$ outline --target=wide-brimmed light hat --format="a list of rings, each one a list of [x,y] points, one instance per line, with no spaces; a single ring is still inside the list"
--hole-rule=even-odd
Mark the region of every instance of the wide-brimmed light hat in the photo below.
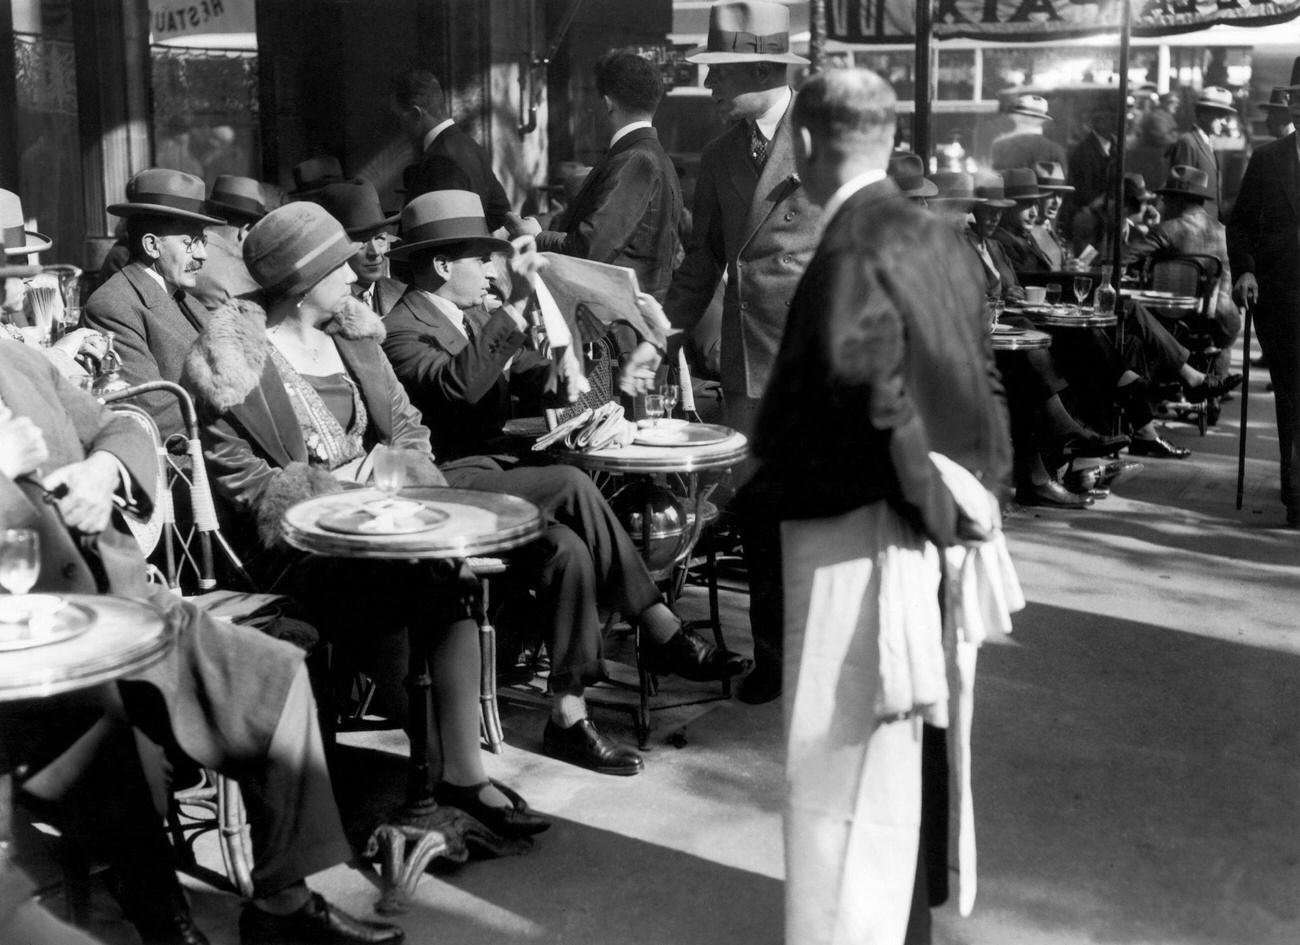
[[[1061,192],[1074,192],[1075,188],[1067,183],[1065,168],[1058,162],[1035,162],[1034,171],[1037,178],[1039,189],[1046,191]]]
[[[243,244],[243,257],[250,274],[263,289],[286,295],[298,295],[306,292],[334,270],[345,263],[361,248],[361,244],[348,238],[340,223],[318,204],[302,201],[294,201],[268,213],[249,230]]]
[[[896,184],[904,196],[929,198],[938,194],[939,189],[934,182],[926,178],[924,160],[918,155],[912,152],[898,151],[891,154],[887,171],[888,175]]]
[[[316,194],[315,200],[339,221],[349,236],[358,239],[375,231],[396,224],[401,214],[386,215],[382,209],[378,193],[373,184],[360,178],[341,183],[329,184]]]
[[[1006,197],[1003,180],[1000,174],[982,171],[977,173],[974,179],[974,194],[978,202],[990,207],[1006,209],[1014,206],[1014,201]]]
[[[256,179],[231,175],[220,175],[215,180],[207,202],[210,209],[215,211],[256,220],[266,215],[268,209],[262,186]]]
[[[152,168],[141,171],[129,180],[126,186],[126,202],[111,204],[106,208],[108,213],[122,217],[142,216],[167,217],[209,224],[224,224],[226,220],[212,215],[208,210],[206,198],[207,191],[203,179],[190,174],[168,168]]]
[[[1198,197],[1204,200],[1215,200],[1215,194],[1209,190],[1209,174],[1200,168],[1184,165],[1172,166],[1164,185],[1157,190],[1157,194]]]
[[[1227,89],[1216,86],[1210,86],[1201,90],[1194,103],[1194,108],[1215,110],[1230,114],[1237,114],[1232,93]]]
[[[1033,94],[1022,94],[1017,97],[1013,106],[1009,110],[1009,114],[1022,115],[1047,121],[1051,119],[1048,109],[1048,102],[1044,97]]]
[[[339,160],[332,156],[320,156],[301,162],[293,167],[292,172],[294,187],[289,196],[295,199],[313,196],[328,184],[346,181]]]
[[[456,190],[427,192],[408,203],[400,215],[403,244],[390,251],[390,257],[399,260],[405,259],[417,250],[467,243],[475,251],[513,253],[513,247],[509,242],[492,236],[487,225],[480,196],[472,192]]]
[[[19,195],[7,190],[0,189],[0,229],[3,235],[4,256],[21,256],[46,251],[52,246],[52,239],[38,232],[26,229],[26,220]]]
[[[807,65],[809,60],[790,51],[790,21],[788,8],[781,4],[769,2],[716,3],[710,10],[709,27],[706,44],[689,51],[686,56],[688,62],[706,65],[765,61],[793,65]]]

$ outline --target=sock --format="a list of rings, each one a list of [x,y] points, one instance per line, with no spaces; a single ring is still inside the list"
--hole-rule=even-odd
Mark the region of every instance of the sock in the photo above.
[[[1043,403],[1043,414],[1049,433],[1055,436],[1065,436],[1081,432],[1081,426],[1078,422],[1068,411],[1058,395],[1053,395]]]
[[[661,645],[667,642],[681,630],[681,621],[663,602],[657,602],[642,612],[639,618],[639,625],[645,637],[651,643]]]
[[[551,717],[556,724],[562,728],[568,728],[586,718],[588,714],[585,699],[582,694],[557,693],[553,695]]]

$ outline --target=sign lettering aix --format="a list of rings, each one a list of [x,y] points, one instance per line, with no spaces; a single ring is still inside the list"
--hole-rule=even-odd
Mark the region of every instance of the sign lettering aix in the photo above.
[[[963,37],[991,40],[1047,40],[1119,31],[1122,5],[1118,0],[934,0],[934,34],[937,39]],[[1253,26],[1282,22],[1300,16],[1300,0],[1133,0],[1133,36],[1157,36],[1220,24]],[[835,40],[857,43],[899,42],[913,38],[915,27],[915,0],[827,0],[828,34]]]

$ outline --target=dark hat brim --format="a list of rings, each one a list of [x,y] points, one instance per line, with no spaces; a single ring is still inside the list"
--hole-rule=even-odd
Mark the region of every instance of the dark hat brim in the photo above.
[[[790,65],[809,65],[811,60],[791,52],[781,53],[742,53],[710,51],[707,46],[698,46],[688,52],[685,56],[686,61],[696,64],[707,65],[715,65],[764,61]]]
[[[1026,193],[1007,194],[1007,199],[1017,202],[1027,202],[1036,201],[1049,195],[1040,188],[1034,191]]]
[[[1039,183],[1038,186],[1040,190],[1047,192],[1072,193],[1077,189],[1071,185]]]
[[[927,178],[922,178],[921,182],[913,187],[909,188],[904,188],[900,187],[900,192],[903,196],[910,197],[921,197],[930,198],[938,195],[939,191],[937,185]]]
[[[1214,195],[1205,190],[1164,186],[1156,190],[1153,194],[1158,195],[1189,196],[1199,198],[1203,200],[1215,200]]]
[[[229,216],[240,217],[257,220],[265,216],[268,211],[264,209],[258,210],[226,204],[218,199],[209,198],[207,202],[209,208],[228,214]]]
[[[1015,201],[1010,199],[976,197],[974,201],[978,204],[999,209],[1008,209],[1015,206]]]
[[[475,236],[463,237],[441,238],[417,241],[403,244],[390,250],[387,257],[400,261],[408,259],[411,254],[423,249],[433,249],[441,246],[462,245],[480,247],[486,252],[513,254],[514,248],[510,242],[494,237]]]
[[[228,222],[224,219],[196,212],[183,210],[165,205],[140,203],[119,203],[107,206],[106,211],[110,214],[120,217],[146,216],[159,217],[168,217],[215,225],[223,225]]]
[[[23,231],[28,241],[24,246],[14,247],[5,247],[4,256],[19,256],[42,252],[51,248],[53,243],[52,239],[36,231]]]
[[[1274,110],[1288,111],[1289,113],[1290,106],[1284,103],[1268,102],[1256,103],[1258,108],[1265,111]]]
[[[371,222],[367,222],[360,225],[345,227],[345,231],[350,237],[359,238],[360,234],[372,232],[386,227],[395,225],[400,219],[400,212]]]
[[[1020,115],[1046,121],[1050,121],[1054,120],[1050,114],[1017,108],[1012,108],[1007,114]]]

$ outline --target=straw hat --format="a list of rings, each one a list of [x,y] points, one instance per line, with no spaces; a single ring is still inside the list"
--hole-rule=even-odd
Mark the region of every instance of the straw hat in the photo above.
[[[1005,209],[1014,206],[1014,201],[1006,198],[1002,177],[995,173],[981,171],[976,174],[974,181],[974,195],[979,203],[995,208],[1001,208]]]
[[[303,161],[293,167],[292,172],[294,187],[289,196],[296,199],[316,195],[326,184],[342,182],[346,180],[339,160],[332,156],[322,156]]]
[[[0,189],[0,230],[3,234],[4,256],[21,256],[45,251],[51,248],[53,240],[37,232],[28,230],[25,227],[26,218],[23,212],[20,198],[16,193]]]
[[[1035,118],[1045,121],[1052,120],[1048,112],[1048,103],[1046,99],[1040,96],[1032,94],[1023,94],[1018,96],[1013,106],[1008,113]]]
[[[346,182],[327,185],[317,194],[315,200],[339,221],[349,236],[358,239],[397,222],[401,214],[384,215],[376,188],[370,182],[357,178]]]
[[[214,182],[207,203],[210,208],[235,216],[257,220],[264,216],[268,210],[262,186],[259,182],[251,178],[231,175],[220,175]]]
[[[781,4],[769,2],[716,3],[711,9],[707,43],[687,53],[686,58],[689,62],[706,65],[763,61],[805,66],[810,60],[790,52],[789,8]]]
[[[1033,169],[1025,167],[1004,169],[1002,176],[1005,198],[1014,201],[1035,201],[1047,195],[1044,191],[1039,188],[1037,177]]]
[[[1075,187],[1068,185],[1065,169],[1059,162],[1036,162],[1033,169],[1037,178],[1039,190],[1065,193],[1074,192]]]
[[[1204,109],[1215,110],[1229,114],[1236,114],[1237,111],[1233,104],[1233,94],[1223,87],[1211,86],[1201,90],[1194,103],[1195,109]]]
[[[361,248],[361,244],[350,240],[340,224],[322,207],[314,203],[295,201],[270,212],[249,230],[243,245],[243,257],[251,275],[264,289],[292,295],[305,293],[336,268],[344,264]]]
[[[108,213],[121,217],[146,216],[175,218],[209,224],[224,224],[226,220],[207,214],[206,187],[199,177],[179,171],[165,168],[152,168],[141,171],[129,180],[126,186],[126,202],[111,204],[106,208]]]
[[[403,210],[401,216],[401,229],[403,244],[390,252],[390,258],[400,260],[405,259],[418,250],[456,244],[468,244],[481,247],[484,253],[513,253],[513,247],[509,242],[491,236],[484,215],[481,199],[475,193],[457,190],[429,192],[413,199]]]
[[[1207,172],[1195,167],[1183,165],[1178,165],[1171,168],[1165,184],[1156,191],[1160,194],[1197,197],[1203,200],[1215,200],[1215,194],[1209,190],[1209,176]]]
[[[939,193],[939,189],[934,182],[925,177],[925,167],[923,159],[913,152],[897,151],[891,154],[887,172],[897,185],[904,196],[911,197],[933,197]]]

